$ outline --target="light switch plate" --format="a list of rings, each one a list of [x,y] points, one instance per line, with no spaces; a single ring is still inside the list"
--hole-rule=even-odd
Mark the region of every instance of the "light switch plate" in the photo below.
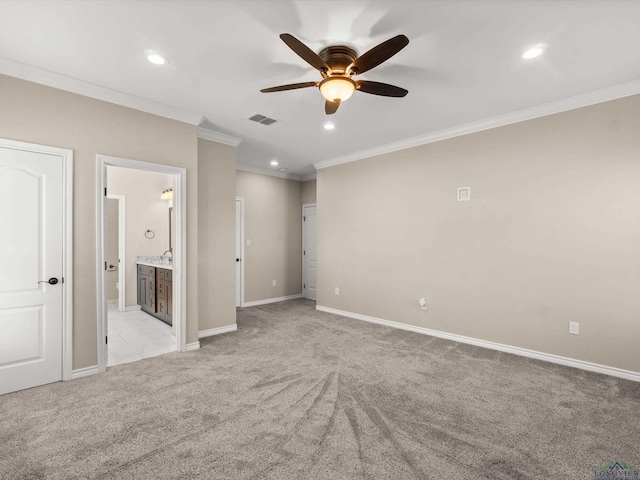
[[[459,187],[457,191],[457,200],[460,201],[470,201],[470,187]]]

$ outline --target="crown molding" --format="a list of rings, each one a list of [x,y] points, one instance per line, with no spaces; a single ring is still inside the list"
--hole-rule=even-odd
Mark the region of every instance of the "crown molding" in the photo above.
[[[254,173],[297,181],[303,181],[301,176],[284,172],[271,170],[266,168],[257,167],[250,165],[240,163],[236,163],[236,170],[239,170]]]
[[[200,138],[231,146],[236,147],[240,144],[242,140],[240,138],[218,132],[200,127],[198,129],[198,138]]]
[[[103,87],[98,85],[34,67],[26,64],[0,57],[0,73],[13,77],[96,99],[182,122],[198,126],[205,119],[202,114],[191,112],[133,95]]]
[[[530,107],[442,130],[368,149],[314,163],[314,166],[317,170],[397,151],[499,127],[576,109],[633,95],[640,94],[640,80],[635,80],[619,84]]]
[[[317,176],[315,171],[313,173],[305,175],[300,177],[300,181],[306,181],[315,180]]]

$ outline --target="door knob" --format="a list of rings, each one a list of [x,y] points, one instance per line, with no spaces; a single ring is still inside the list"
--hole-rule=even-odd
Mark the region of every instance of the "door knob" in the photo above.
[[[236,258],[236,262],[239,262],[240,260],[240,258]]]
[[[39,281],[38,284],[43,283],[48,283],[52,285],[56,285],[59,281],[57,278],[53,277],[46,281]]]

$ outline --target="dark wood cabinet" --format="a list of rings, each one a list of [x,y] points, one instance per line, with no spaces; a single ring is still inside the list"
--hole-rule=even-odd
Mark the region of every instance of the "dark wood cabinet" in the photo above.
[[[173,325],[172,324],[173,293],[172,286],[172,281],[168,281],[166,285],[167,299],[167,316],[169,320],[169,324]]]
[[[157,300],[157,309],[158,317],[170,324],[172,324],[172,271],[170,270],[157,268],[157,290],[156,294]]]
[[[156,282],[155,278],[156,274],[156,268],[143,265],[138,265],[138,303],[144,311],[152,314],[155,313],[156,299],[156,295],[155,288]]]
[[[138,302],[142,310],[171,325],[172,325],[172,270],[162,268],[143,265],[138,265],[138,273],[137,277],[138,287]]]

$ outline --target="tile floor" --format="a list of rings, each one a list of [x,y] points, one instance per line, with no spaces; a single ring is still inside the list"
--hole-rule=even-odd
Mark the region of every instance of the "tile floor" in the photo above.
[[[118,312],[116,304],[109,304],[108,321],[108,360],[107,367],[135,361],[164,354],[169,352],[176,351],[175,337],[172,337],[172,327],[140,310],[125,312]]]

